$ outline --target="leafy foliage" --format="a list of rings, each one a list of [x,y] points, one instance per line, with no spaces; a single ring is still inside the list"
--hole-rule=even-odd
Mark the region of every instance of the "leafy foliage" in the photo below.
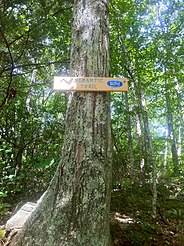
[[[64,125],[64,118],[66,107],[65,94],[52,92],[52,83],[53,75],[60,72],[64,63],[66,68],[69,54],[70,35],[71,4],[69,2],[41,1],[15,1],[11,2],[5,1],[1,1],[0,6],[0,15],[1,21],[0,32],[1,48],[0,55],[1,59],[0,74],[1,75],[0,108],[1,127],[0,132],[0,174],[1,178],[0,185],[0,189],[6,196],[3,201],[14,202],[15,197],[19,198],[23,194],[29,197],[42,192],[47,186],[52,176],[59,159],[63,137]],[[58,28],[59,23],[63,28]]]

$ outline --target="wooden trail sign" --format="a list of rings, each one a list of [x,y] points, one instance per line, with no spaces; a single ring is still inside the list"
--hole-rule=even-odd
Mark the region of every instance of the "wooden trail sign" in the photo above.
[[[128,91],[128,87],[127,80],[126,78],[115,78],[95,77],[56,77],[55,75],[54,80],[54,90],[69,91],[94,91],[92,92],[102,91],[111,92],[109,91],[118,92],[123,92]]]

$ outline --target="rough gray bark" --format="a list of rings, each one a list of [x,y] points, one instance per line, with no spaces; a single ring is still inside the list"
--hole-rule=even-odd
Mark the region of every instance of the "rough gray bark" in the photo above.
[[[104,246],[109,245],[109,223],[111,168],[111,141],[109,103],[109,93],[86,93],[74,92],[69,95],[68,108],[64,141],[61,160],[56,173],[42,201],[11,245],[22,246],[57,246],[61,245],[80,246]],[[74,15],[71,54],[71,76],[108,76],[109,67],[108,22],[108,0],[74,0]]]

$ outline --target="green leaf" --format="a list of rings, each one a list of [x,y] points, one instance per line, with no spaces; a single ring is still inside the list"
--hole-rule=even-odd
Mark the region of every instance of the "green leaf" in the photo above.
[[[6,197],[8,195],[5,193],[0,191],[0,197]]]
[[[26,16],[22,14],[20,15],[19,16],[20,19],[25,19],[26,17]]]
[[[7,230],[0,230],[0,238],[4,238],[6,231]]]

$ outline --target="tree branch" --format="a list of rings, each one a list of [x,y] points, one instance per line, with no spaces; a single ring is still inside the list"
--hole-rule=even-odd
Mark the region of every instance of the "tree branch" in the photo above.
[[[9,44],[1,28],[1,25],[0,28],[0,33],[5,43],[8,50],[9,55],[10,57],[11,67],[10,74],[10,78],[6,92],[6,94],[3,100],[0,104],[0,108],[2,108],[2,107],[6,102],[9,96],[9,92],[12,84],[13,78],[14,62],[14,61],[11,51]]]

